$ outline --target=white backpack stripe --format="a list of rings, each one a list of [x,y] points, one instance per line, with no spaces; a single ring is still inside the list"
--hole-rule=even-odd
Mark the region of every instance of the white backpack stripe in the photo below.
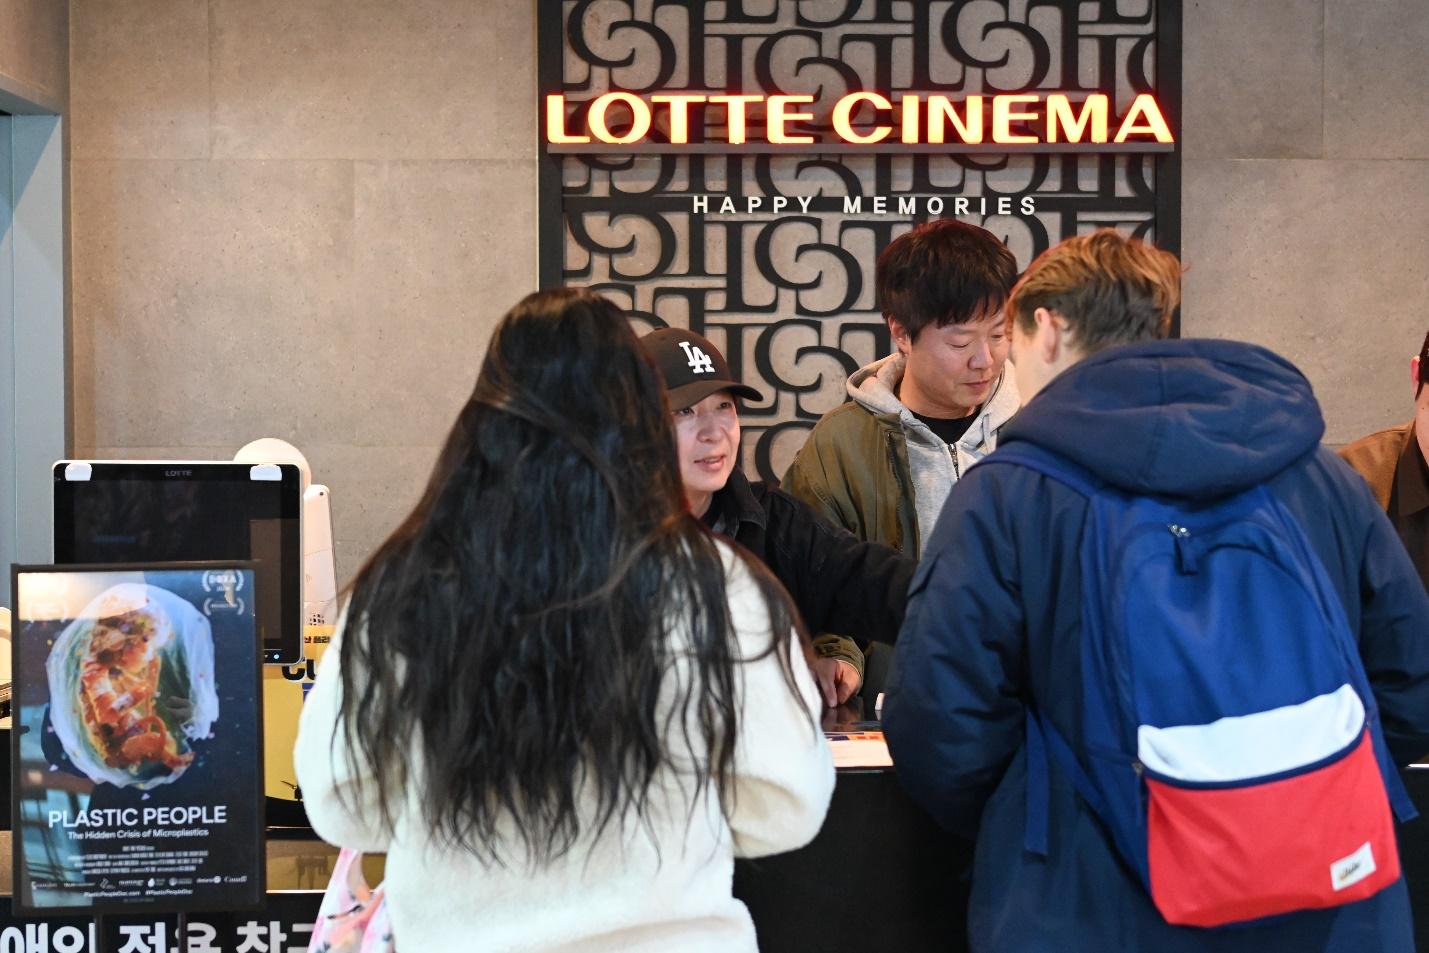
[[[1163,777],[1186,782],[1234,782],[1275,775],[1317,763],[1349,747],[1365,731],[1365,706],[1348,683],[1333,692],[1296,704],[1243,716],[1225,717],[1204,725],[1188,725],[1160,728],[1142,724],[1138,729],[1138,758],[1148,770]]]

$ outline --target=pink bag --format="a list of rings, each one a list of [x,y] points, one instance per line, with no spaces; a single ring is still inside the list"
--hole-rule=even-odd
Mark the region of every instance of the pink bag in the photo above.
[[[339,854],[312,933],[307,953],[396,953],[383,887],[369,888],[361,868],[362,853],[344,847]]]

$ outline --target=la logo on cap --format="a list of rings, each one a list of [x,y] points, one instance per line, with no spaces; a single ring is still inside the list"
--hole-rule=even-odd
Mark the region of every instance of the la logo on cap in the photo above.
[[[685,341],[680,341],[679,345],[684,351],[688,359],[688,364],[694,374],[714,373],[714,361],[698,346]]]

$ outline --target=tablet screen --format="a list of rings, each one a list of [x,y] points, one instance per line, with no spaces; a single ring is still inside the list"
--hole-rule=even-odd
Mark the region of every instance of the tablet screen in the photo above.
[[[265,663],[295,663],[301,659],[302,627],[301,477],[296,465],[218,462],[62,461],[54,467],[55,562],[100,564],[222,560],[252,560],[255,565],[255,614]]]

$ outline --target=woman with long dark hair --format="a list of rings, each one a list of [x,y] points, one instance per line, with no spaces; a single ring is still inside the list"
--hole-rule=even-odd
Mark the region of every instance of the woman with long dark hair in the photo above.
[[[791,850],[811,840],[821,824],[833,783],[831,757],[816,723],[820,702],[786,596],[766,571],[710,536],[687,510],[661,378],[616,305],[591,292],[564,290],[529,295],[505,316],[491,339],[474,392],[459,416],[419,504],[358,574],[337,636],[304,707],[295,760],[314,830],[334,844],[387,853],[386,890],[397,941],[406,950],[754,950],[756,941],[747,911],[731,895],[732,858]]]

